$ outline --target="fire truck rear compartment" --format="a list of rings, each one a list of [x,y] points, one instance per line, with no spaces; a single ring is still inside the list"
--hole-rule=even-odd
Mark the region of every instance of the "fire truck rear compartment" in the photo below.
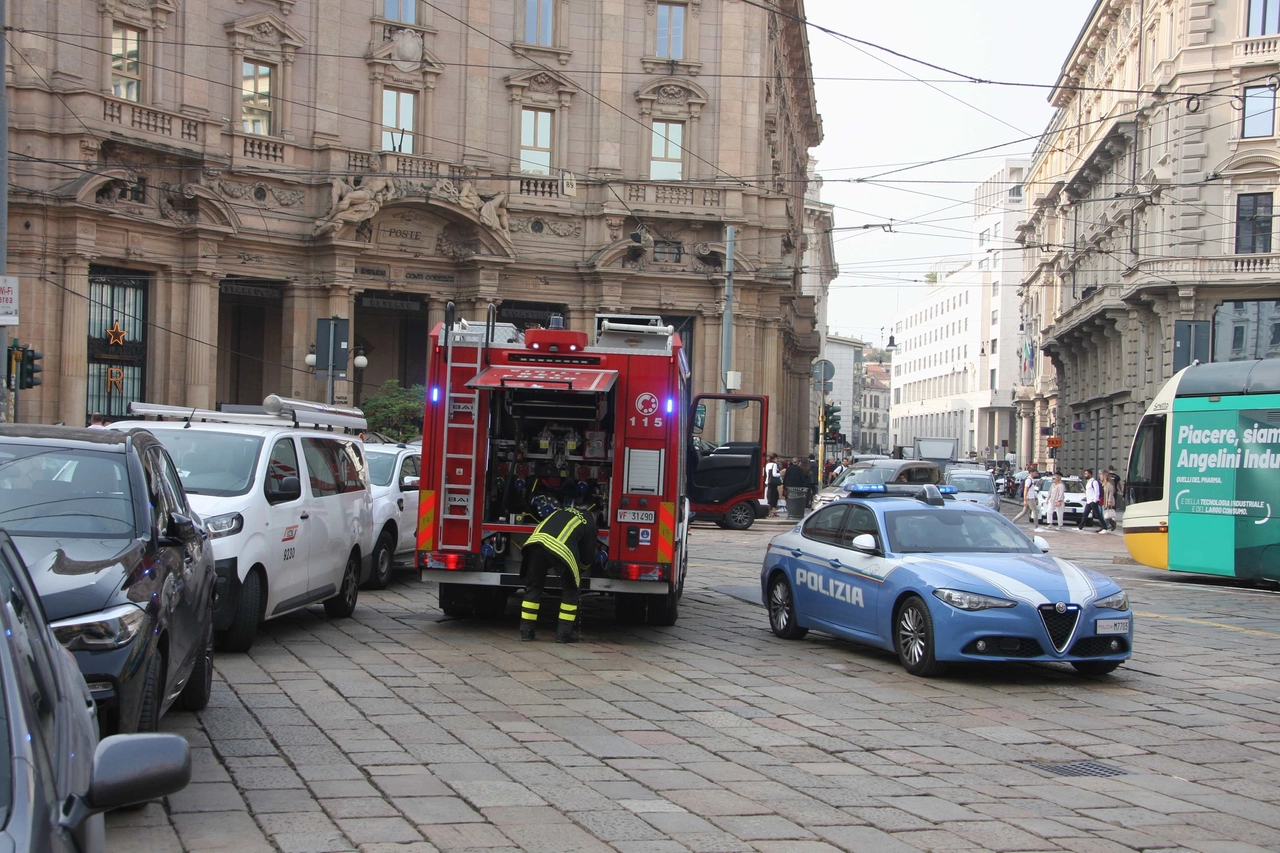
[[[485,477],[483,522],[532,527],[537,524],[537,505],[546,502],[558,507],[575,504],[596,513],[601,529],[608,527],[614,411],[616,393],[580,393],[542,389],[510,389],[489,391],[489,461]]]

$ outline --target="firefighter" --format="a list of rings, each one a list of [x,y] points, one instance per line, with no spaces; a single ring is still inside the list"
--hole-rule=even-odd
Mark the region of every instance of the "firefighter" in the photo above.
[[[579,642],[578,613],[580,594],[580,573],[588,569],[598,556],[598,527],[591,512],[574,507],[558,509],[550,499],[540,496],[532,502],[535,513],[542,519],[525,544],[522,553],[522,571],[525,577],[525,592],[522,604],[520,637],[523,642],[535,640],[535,631],[545,579],[552,565],[558,566],[562,593],[556,639],[559,644]]]

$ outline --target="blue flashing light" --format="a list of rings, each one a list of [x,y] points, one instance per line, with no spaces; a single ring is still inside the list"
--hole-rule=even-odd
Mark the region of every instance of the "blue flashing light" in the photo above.
[[[439,400],[439,388],[434,386],[431,390],[431,402],[436,404]]]
[[[938,487],[939,493],[944,495],[951,494],[958,494],[958,488],[954,486],[948,485],[942,485]]]
[[[671,415],[674,411],[674,401],[672,398],[668,398],[666,402],[666,413]]]
[[[884,493],[888,490],[885,485],[880,483],[863,483],[849,482],[844,485],[844,489],[847,493],[858,494]]]

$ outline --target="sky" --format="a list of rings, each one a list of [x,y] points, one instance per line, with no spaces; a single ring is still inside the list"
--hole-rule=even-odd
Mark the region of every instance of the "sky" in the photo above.
[[[1047,89],[948,82],[950,75],[862,46],[855,46],[810,27],[809,37],[818,108],[823,120],[824,143],[813,152],[824,182],[821,200],[835,206],[835,227],[856,229],[833,233],[841,276],[830,283],[829,332],[857,337],[877,346],[887,341],[892,314],[925,296],[923,279],[934,265],[969,251],[973,186],[1000,166],[1003,157],[1031,154],[1034,139],[981,155],[894,174],[875,184],[850,182],[892,169],[1038,135],[1051,118]],[[1053,85],[1095,0],[901,0],[895,3],[856,3],[845,0],[806,0],[806,16],[813,23],[981,79]],[[891,234],[878,224],[928,220],[928,225],[895,225]],[[832,78],[878,78],[873,81]]]

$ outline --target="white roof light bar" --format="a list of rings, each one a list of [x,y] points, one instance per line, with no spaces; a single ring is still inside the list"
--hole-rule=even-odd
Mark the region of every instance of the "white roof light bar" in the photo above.
[[[337,428],[358,432],[368,429],[367,420],[359,409],[328,406],[324,404],[269,395],[264,401],[262,413],[221,412],[195,408],[135,402],[130,404],[130,412],[137,416],[173,419],[194,422],[279,426],[286,425]]]

